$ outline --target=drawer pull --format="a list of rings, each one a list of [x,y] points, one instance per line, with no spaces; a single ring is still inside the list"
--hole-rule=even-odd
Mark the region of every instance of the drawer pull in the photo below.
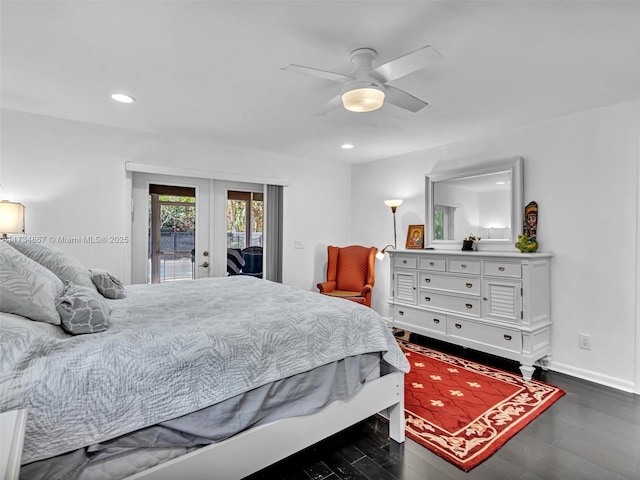
[[[505,267],[498,267],[498,270],[501,272],[505,271]]]
[[[431,279],[429,278],[425,278],[425,282],[428,283],[432,282],[431,281]]]
[[[508,341],[510,341],[512,338],[512,336],[510,335],[504,335],[504,339]]]
[[[429,266],[433,267],[434,265],[435,267],[435,263],[433,262],[429,262]]]
[[[471,304],[467,304],[469,303],[465,304],[466,308],[468,309],[472,309],[473,307],[473,305]]]
[[[462,325],[458,323],[456,323],[455,326],[456,329],[461,329],[462,327]]]
[[[404,311],[398,311],[398,312],[400,316],[404,315]]]
[[[466,269],[467,267],[467,265],[465,264],[461,264],[461,268]]]
[[[435,318],[434,317],[433,321],[435,324],[439,324],[440,322],[440,320]]]
[[[465,284],[467,288],[472,288],[473,286],[473,284],[471,283],[467,283]]]
[[[407,260],[403,260],[403,262],[402,260],[403,264],[407,264]]]
[[[424,297],[425,301],[429,302],[431,300],[430,297]]]

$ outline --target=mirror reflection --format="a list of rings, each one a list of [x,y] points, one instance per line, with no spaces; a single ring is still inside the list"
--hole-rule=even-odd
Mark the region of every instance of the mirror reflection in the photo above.
[[[425,176],[425,236],[431,248],[456,248],[462,245],[464,239],[471,236],[482,239],[473,246],[481,249],[494,250],[513,247],[521,230],[523,220],[524,164],[521,156],[508,159],[493,160],[448,170],[435,170]]]
[[[459,241],[471,235],[478,236],[485,240],[507,240],[512,238],[511,223],[511,170],[500,172],[439,181],[433,183],[433,197],[434,201],[433,218],[434,225],[433,240],[455,240]]]

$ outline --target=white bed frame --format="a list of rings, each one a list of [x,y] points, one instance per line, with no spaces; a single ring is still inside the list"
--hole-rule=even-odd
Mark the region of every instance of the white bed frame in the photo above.
[[[347,400],[334,402],[314,414],[288,418],[247,430],[224,441],[204,447],[131,476],[126,480],[140,480],[212,479],[212,474],[215,478],[226,480],[240,479],[289,456],[377,413],[385,411],[389,421],[389,437],[399,443],[404,442],[404,373],[394,372],[367,383],[363,387],[355,396]]]

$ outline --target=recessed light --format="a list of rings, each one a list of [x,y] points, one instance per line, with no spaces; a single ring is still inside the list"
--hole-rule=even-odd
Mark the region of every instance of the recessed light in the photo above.
[[[135,98],[129,95],[120,93],[116,93],[111,95],[111,98],[116,101],[122,103],[133,103],[135,100]]]
[[[342,147],[340,148],[345,149],[353,149],[354,147],[354,145],[352,144],[346,143],[340,146]]]
[[[499,181],[495,183],[497,184],[495,185],[503,185],[507,183],[504,181]]]

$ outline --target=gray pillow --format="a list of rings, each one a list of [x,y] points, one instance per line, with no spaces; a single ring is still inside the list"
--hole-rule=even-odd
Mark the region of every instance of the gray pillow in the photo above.
[[[59,325],[61,320],[56,308],[56,298],[62,294],[64,286],[60,279],[47,269],[8,245],[7,241],[0,241],[0,311],[20,315],[29,319]]]
[[[84,286],[94,290],[95,288],[88,269],[75,259],[71,257],[64,252],[46,243],[36,243],[28,241],[28,237],[18,237],[12,237],[8,243],[13,247],[28,257],[37,262],[54,273],[61,281]]]
[[[65,283],[64,292],[59,298],[56,303],[57,309],[60,316],[62,329],[74,335],[81,334],[96,333],[106,330],[110,324],[109,317],[111,312],[111,308],[103,297],[94,289],[90,289],[86,287],[69,283]]]
[[[121,299],[126,297],[125,288],[121,281],[116,277],[112,275],[106,270],[94,269],[90,269],[91,280],[92,280],[99,293],[105,297],[111,299]]]

